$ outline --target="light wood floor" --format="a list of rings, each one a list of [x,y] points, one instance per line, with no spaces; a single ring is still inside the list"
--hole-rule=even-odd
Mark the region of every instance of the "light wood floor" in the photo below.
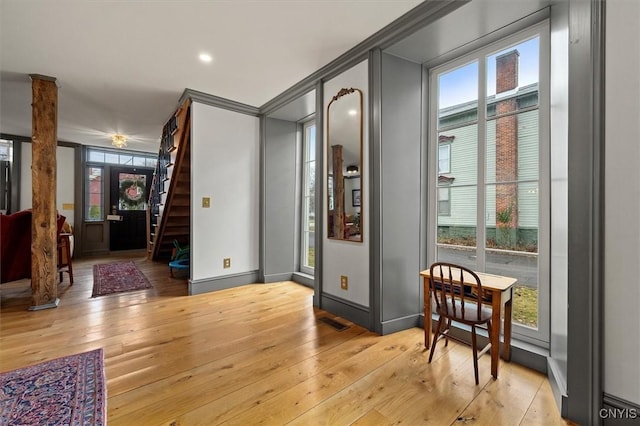
[[[475,387],[470,348],[451,342],[447,348],[440,344],[432,364],[427,364],[428,354],[423,348],[423,331],[417,328],[381,337],[339,318],[350,327],[340,332],[317,319],[334,316],[312,308],[312,290],[291,282],[253,285],[188,297],[186,279],[169,279],[167,265],[145,260],[143,254],[133,253],[98,259],[75,260],[75,284],[69,288],[67,275],[59,288],[60,304],[59,308],[29,313],[29,282],[25,280],[1,285],[0,342],[0,372],[54,358],[102,347],[105,352],[109,425],[197,425],[228,424],[365,425],[398,424],[565,425],[557,412],[546,376],[511,363],[501,363],[499,380],[491,380],[488,355],[480,358],[480,385]],[[154,285],[154,289],[92,298],[92,264],[122,260],[132,257]]]

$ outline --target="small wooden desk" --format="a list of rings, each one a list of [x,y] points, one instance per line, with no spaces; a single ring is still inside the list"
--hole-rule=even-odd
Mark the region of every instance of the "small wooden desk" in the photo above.
[[[501,322],[501,311],[503,303],[504,305],[504,342],[502,358],[508,361],[510,358],[510,353],[512,306],[512,299],[513,287],[517,280],[516,278],[507,277],[478,272],[477,274],[481,281],[483,292],[487,292],[491,294],[491,301],[482,302],[492,306],[491,334],[489,337],[491,345],[491,373],[495,380],[498,376],[498,359],[500,344]],[[424,321],[425,343],[426,348],[430,349],[431,333],[432,312],[431,305],[431,295],[429,290],[430,270],[426,270],[419,273],[423,277],[424,299]],[[465,285],[472,285],[466,279],[465,280]]]

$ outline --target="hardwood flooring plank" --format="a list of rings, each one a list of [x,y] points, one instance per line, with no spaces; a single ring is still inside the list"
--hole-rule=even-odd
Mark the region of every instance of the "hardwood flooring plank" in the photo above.
[[[354,339],[365,332],[361,329],[355,329],[351,332],[334,336],[319,345],[312,342],[293,351],[289,357],[282,359],[282,352],[279,348],[276,353],[251,364],[241,364],[225,365],[227,370],[209,376],[214,378],[212,382],[201,383],[199,387],[191,385],[186,391],[191,394],[188,401],[181,405],[178,413],[172,403],[173,409],[167,411],[167,401],[160,401],[152,406],[141,408],[140,413],[151,410],[155,413],[150,420],[156,423],[175,421],[179,424],[213,424],[225,420],[254,407],[262,404],[287,389],[350,357],[354,352],[366,349],[367,345],[362,345],[361,339]]]
[[[319,375],[329,371],[353,356],[369,348],[378,340],[378,336],[357,328],[353,332],[353,337],[346,340],[298,363],[276,372],[272,375],[260,378],[244,387],[221,398],[182,415],[171,419],[179,424],[216,424],[228,420],[253,408],[261,405],[291,388]],[[342,337],[348,330],[333,337]]]
[[[522,421],[537,392],[545,378],[541,373],[535,372],[513,363],[501,363],[499,376],[497,380],[490,380],[480,393],[460,415],[465,423],[476,424],[508,425],[517,425]]]
[[[377,426],[385,424],[391,424],[390,420],[388,419],[375,409],[372,409],[351,425],[358,426]]]
[[[529,407],[520,425],[523,426],[536,426],[540,425],[551,426],[574,425],[576,424],[565,420],[560,417],[555,401],[550,384],[548,380],[543,380],[536,394],[532,403]]]
[[[272,371],[283,359],[283,355],[292,352],[294,356],[302,356],[306,350],[313,351],[322,350],[325,345],[336,344],[336,340],[331,342],[323,339],[323,335],[319,335],[314,339],[310,334],[303,339],[284,339],[276,345],[265,342],[263,346],[250,346],[241,351],[236,350],[226,355],[218,353],[218,347],[212,346],[200,354],[188,355],[189,358],[163,364],[153,361],[148,365],[155,370],[142,380],[139,376],[132,382],[125,373],[114,374],[117,378],[115,383],[109,383],[117,395],[129,390],[124,398],[136,398],[137,393],[136,389],[144,385],[149,385],[143,387],[153,389],[155,399],[161,399],[163,389],[169,385],[165,382],[196,374],[203,375],[203,384],[211,383],[205,374],[208,374],[210,379],[215,379],[216,387],[222,387],[225,377],[230,376],[236,384],[243,375],[249,375],[249,380],[255,380],[255,375],[266,369],[267,372]],[[118,399],[114,397],[114,406],[119,406]],[[157,365],[163,365],[164,371],[158,370]],[[192,366],[185,370],[184,365]],[[134,373],[137,369],[129,369]],[[125,384],[117,383],[125,380]],[[201,379],[195,378],[196,382]],[[348,334],[343,337],[348,338]]]
[[[474,386],[473,377],[469,378],[468,368],[471,363],[468,348],[450,344],[448,348],[438,349],[440,356],[428,364],[428,352],[423,349],[423,332],[419,329],[413,329],[411,337],[414,347],[394,359],[295,419],[291,424],[296,425],[319,424],[350,424],[356,422],[358,418],[373,409],[388,419],[390,424],[398,423],[417,424],[450,424],[459,412],[467,406],[480,391],[481,387]],[[452,386],[456,388],[455,394],[450,391]],[[409,412],[406,407],[412,407]]]
[[[314,376],[297,385],[292,387],[263,403],[229,420],[226,424],[244,425],[249,424],[283,424],[291,421],[303,413],[324,401],[370,371],[383,365],[407,350],[405,332],[400,332],[387,336],[385,340],[379,339],[371,346],[362,351],[357,353],[330,369]]]

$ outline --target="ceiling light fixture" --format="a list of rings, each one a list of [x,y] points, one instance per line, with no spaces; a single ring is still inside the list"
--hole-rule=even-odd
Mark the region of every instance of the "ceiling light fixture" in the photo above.
[[[123,148],[127,146],[127,138],[123,135],[117,134],[112,137],[112,145],[118,148]]]
[[[211,55],[206,53],[201,53],[199,56],[199,58],[202,62],[207,63],[213,62],[212,61],[213,59]]]

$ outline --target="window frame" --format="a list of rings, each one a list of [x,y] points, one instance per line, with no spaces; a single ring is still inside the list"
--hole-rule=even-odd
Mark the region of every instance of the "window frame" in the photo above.
[[[445,142],[443,143],[439,142],[438,147],[438,173],[441,174],[450,174],[451,172],[451,142]],[[441,154],[441,150],[446,147],[447,153],[447,169],[445,170],[440,170]]]
[[[436,260],[437,248],[438,188],[438,157],[439,153],[438,126],[438,76],[445,72],[464,66],[475,61],[479,61],[478,82],[478,113],[477,122],[479,139],[477,149],[477,226],[477,245],[476,250],[478,271],[485,270],[486,240],[485,223],[486,199],[486,129],[487,125],[486,88],[486,57],[539,36],[539,79],[538,83],[539,121],[539,163],[538,167],[539,194],[546,194],[545,198],[539,195],[538,219],[538,328],[534,329],[514,322],[512,328],[513,337],[544,348],[549,348],[550,336],[550,238],[551,223],[550,162],[550,127],[549,123],[550,109],[550,30],[549,21],[546,20],[493,42],[489,43],[475,50],[463,53],[452,60],[438,64],[430,64],[426,70],[428,77],[427,103],[429,112],[427,144],[428,148],[427,191],[428,200],[435,200],[436,208],[427,208],[427,260],[429,265]]]

